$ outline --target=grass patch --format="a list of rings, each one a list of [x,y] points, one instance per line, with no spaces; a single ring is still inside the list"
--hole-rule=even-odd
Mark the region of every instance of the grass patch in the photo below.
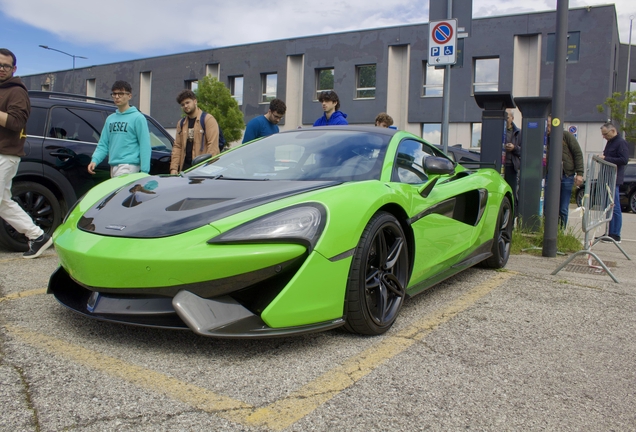
[[[541,256],[542,252],[544,233],[544,224],[542,220],[537,231],[533,232],[526,228],[515,228],[512,234],[511,253],[516,254],[527,253]],[[567,226],[565,230],[559,229],[557,235],[557,252],[572,253],[583,249],[581,237],[574,229]]]

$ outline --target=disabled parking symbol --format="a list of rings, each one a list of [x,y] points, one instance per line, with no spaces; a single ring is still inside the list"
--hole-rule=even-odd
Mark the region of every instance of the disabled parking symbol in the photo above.
[[[453,46],[447,46],[445,47],[444,48],[444,55],[447,56],[452,56],[453,54]]]

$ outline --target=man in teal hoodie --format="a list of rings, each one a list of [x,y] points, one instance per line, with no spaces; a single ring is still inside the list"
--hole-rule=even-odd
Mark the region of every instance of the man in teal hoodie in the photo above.
[[[99,142],[88,167],[88,173],[95,174],[95,167],[107,157],[111,170],[111,177],[116,177],[124,174],[142,172],[148,173],[150,169],[151,150],[150,139],[147,121],[143,114],[129,104],[132,97],[132,86],[126,81],[116,81],[111,89],[114,102],[117,107],[117,111],[108,117],[103,128]]]

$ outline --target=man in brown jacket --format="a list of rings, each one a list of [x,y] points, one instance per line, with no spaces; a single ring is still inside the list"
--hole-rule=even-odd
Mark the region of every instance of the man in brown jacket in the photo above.
[[[220,152],[219,147],[219,129],[217,121],[211,114],[203,112],[197,105],[197,99],[195,94],[190,90],[184,90],[177,97],[177,101],[181,106],[186,117],[177,123],[176,139],[172,151],[170,169],[170,174],[176,174],[183,170],[190,168],[192,161],[198,156],[202,154],[210,154],[214,156]],[[204,122],[204,127],[200,124],[202,117]]]
[[[17,69],[15,55],[7,49],[0,47],[0,191],[2,195],[0,203],[0,217],[20,233],[25,235],[29,240],[29,250],[23,254],[24,258],[36,258],[52,245],[52,238],[35,224],[31,218],[12,198],[11,186],[13,178],[17,173],[20,157],[25,155],[24,148],[26,137],[26,125],[30,112],[30,102],[27,90],[20,78],[12,76]]]

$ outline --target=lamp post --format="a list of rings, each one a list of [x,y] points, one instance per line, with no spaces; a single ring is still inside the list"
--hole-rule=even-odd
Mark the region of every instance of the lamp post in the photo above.
[[[626,96],[630,89],[630,71],[631,53],[632,31],[632,26],[634,15],[630,15],[630,28],[629,32],[628,51],[627,65],[626,78]],[[629,114],[629,103],[626,107],[625,118],[625,124],[627,124],[627,118]],[[624,138],[627,139],[627,132],[628,131],[624,130]]]
[[[39,47],[49,50],[51,50],[56,51],[69,56],[73,58],[73,72],[75,68],[75,59],[78,58],[84,59],[88,59],[87,57],[76,55],[70,54],[60,50],[44,45],[39,45]]]

